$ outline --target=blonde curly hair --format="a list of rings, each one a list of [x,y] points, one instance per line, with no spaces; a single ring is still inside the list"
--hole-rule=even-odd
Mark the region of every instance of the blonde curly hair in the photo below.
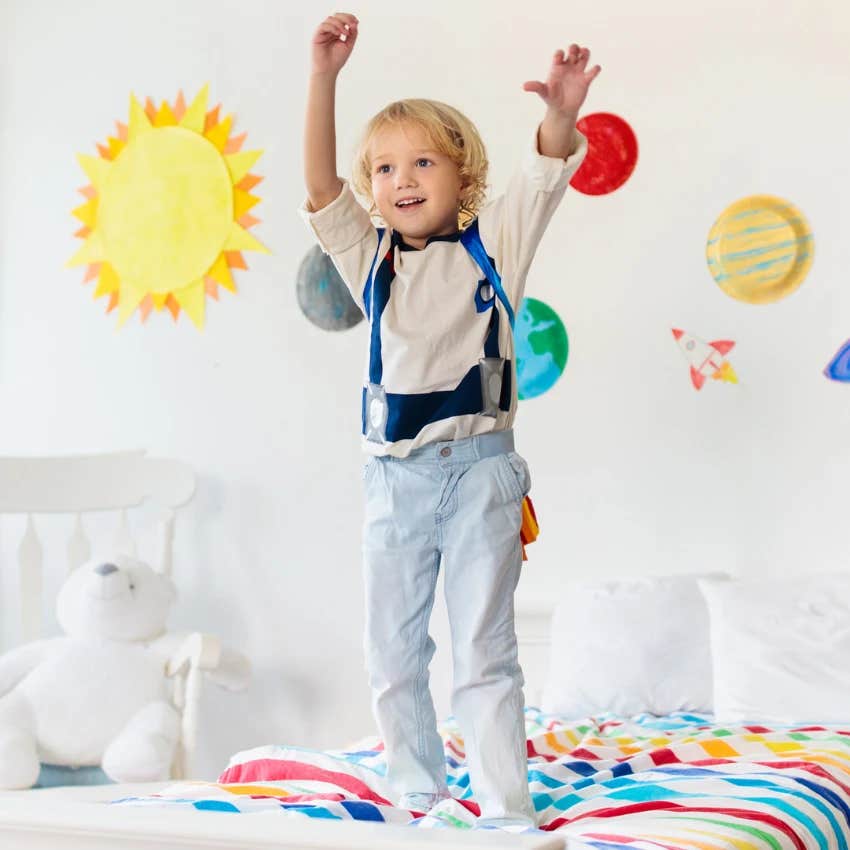
[[[370,120],[364,131],[355,155],[351,180],[354,190],[370,202],[370,215],[378,215],[371,189],[371,166],[369,148],[374,135],[385,127],[413,123],[423,129],[437,150],[451,159],[457,166],[462,186],[458,225],[461,230],[476,217],[485,197],[488,162],[484,145],[474,124],[458,110],[442,102],[425,99],[405,99],[388,104]]]

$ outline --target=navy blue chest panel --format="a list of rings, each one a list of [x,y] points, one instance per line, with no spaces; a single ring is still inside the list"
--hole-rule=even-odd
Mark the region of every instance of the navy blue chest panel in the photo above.
[[[513,311],[501,285],[501,280],[481,241],[476,220],[460,234],[459,239],[481,270],[484,276],[470,294],[479,313],[491,311],[484,346],[484,358],[473,364],[458,384],[451,390],[409,394],[389,393],[384,390],[381,339],[381,317],[388,302],[395,274],[394,250],[400,243],[394,231],[389,246],[383,257],[378,256],[384,231],[378,228],[378,246],[363,293],[365,309],[370,322],[369,382],[362,391],[362,432],[369,440],[381,443],[414,438],[428,424],[452,417],[473,414],[495,416],[498,410],[509,411],[511,402],[511,361],[500,358],[499,343],[500,303],[512,328],[514,323]]]

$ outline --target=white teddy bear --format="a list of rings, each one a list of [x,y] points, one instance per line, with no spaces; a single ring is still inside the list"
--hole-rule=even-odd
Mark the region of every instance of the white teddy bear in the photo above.
[[[31,788],[39,775],[40,763],[69,766],[100,766],[110,779],[120,782],[141,782],[167,779],[180,735],[180,717],[168,698],[171,683],[166,676],[166,663],[188,635],[166,632],[165,621],[176,591],[170,579],[144,563],[128,556],[117,557],[108,562],[92,561],[71,572],[57,598],[57,617],[65,636],[28,643],[0,656],[0,789]],[[215,682],[233,690],[246,686],[250,663],[237,652],[223,651],[220,665],[208,674]]]

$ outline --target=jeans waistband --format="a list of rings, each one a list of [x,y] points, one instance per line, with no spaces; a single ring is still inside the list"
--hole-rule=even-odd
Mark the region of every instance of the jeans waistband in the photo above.
[[[441,462],[470,462],[480,459],[514,451],[514,436],[513,429],[493,431],[456,440],[441,441],[430,443],[413,450],[404,458],[393,458],[404,462],[412,461]]]

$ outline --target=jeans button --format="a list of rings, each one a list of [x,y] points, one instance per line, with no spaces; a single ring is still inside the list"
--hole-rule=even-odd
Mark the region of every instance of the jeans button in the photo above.
[[[445,457],[449,457],[451,455],[452,451],[450,447],[443,447],[440,451],[441,456]]]

